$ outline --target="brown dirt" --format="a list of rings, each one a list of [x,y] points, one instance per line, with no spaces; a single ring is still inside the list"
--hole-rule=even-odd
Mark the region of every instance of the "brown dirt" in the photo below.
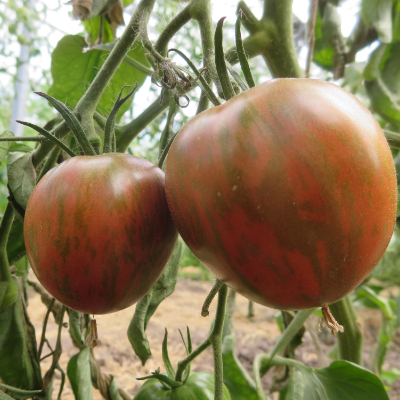
[[[153,354],[144,367],[134,353],[128,340],[126,332],[131,318],[134,312],[134,306],[113,314],[97,316],[98,330],[102,345],[94,349],[95,356],[102,367],[102,371],[114,375],[118,385],[133,396],[139,389],[142,383],[134,378],[147,375],[159,367],[163,370],[161,347],[165,328],[169,329],[168,346],[170,358],[173,366],[186,355],[178,329],[184,332],[189,324],[194,348],[206,338],[215,308],[215,301],[210,308],[210,316],[205,318],[200,316],[201,305],[212,286],[212,282],[202,282],[183,279],[178,281],[175,292],[162,303],[150,321],[147,330],[147,334]],[[257,353],[269,351],[280,332],[274,320],[278,311],[255,304],[255,317],[250,320],[247,316],[248,300],[238,295],[235,315],[236,349],[239,358],[252,375],[252,361]],[[317,350],[310,333],[306,332],[303,343],[296,352],[297,358],[308,365],[324,367],[331,361],[327,356],[337,340],[327,332],[320,334],[320,350]],[[376,339],[381,317],[379,310],[359,310],[360,319],[363,323],[365,334],[364,358],[367,364],[369,349]],[[28,312],[35,327],[38,343],[40,338],[42,324],[46,310],[38,295],[30,289]],[[400,368],[400,360],[398,356],[400,348],[400,332],[397,332],[385,362],[384,369]],[[63,354],[59,363],[65,372],[69,358],[77,352],[70,339],[67,328],[63,328],[62,335]],[[212,372],[213,368],[212,353],[210,349],[199,356],[192,364],[192,370]],[[52,316],[49,321],[46,335],[52,346],[56,345],[57,327]],[[391,400],[400,400],[400,382],[396,381],[392,386],[389,396]],[[68,379],[62,396],[62,400],[75,400]],[[318,333],[318,317],[309,319],[307,328],[311,329],[315,337]],[[42,373],[46,372],[51,362],[51,356],[42,362]],[[57,371],[54,386],[57,394],[61,377]],[[98,391],[94,389],[94,400],[103,399]],[[271,378],[267,377],[264,382],[266,388],[270,386]],[[50,351],[45,347],[43,355]],[[271,397],[277,399],[276,394]]]

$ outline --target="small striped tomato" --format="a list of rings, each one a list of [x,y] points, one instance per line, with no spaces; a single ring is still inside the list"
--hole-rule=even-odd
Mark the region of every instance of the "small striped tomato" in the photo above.
[[[166,165],[166,193],[172,216],[180,234],[197,257],[221,280],[243,295],[261,304],[283,310],[296,310],[328,305],[348,294],[368,276],[383,254],[392,235],[396,213],[396,175],[391,153],[382,130],[367,108],[355,97],[336,85],[312,79],[275,79],[240,94],[224,104],[201,113],[184,126],[171,146]]]
[[[163,171],[147,160],[125,154],[111,153],[97,156],[79,156],[71,158],[48,172],[35,188],[29,200],[25,215],[24,232],[27,254],[32,268],[42,285],[58,300],[72,309],[91,314],[103,314],[118,311],[135,303],[147,293],[158,279],[171,256],[177,236],[166,202]]]

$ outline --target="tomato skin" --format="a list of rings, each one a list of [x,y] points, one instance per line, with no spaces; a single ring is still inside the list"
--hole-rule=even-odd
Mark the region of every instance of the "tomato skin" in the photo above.
[[[195,373],[190,374],[189,378],[183,386],[173,389],[166,389],[158,380],[153,378],[146,381],[134,398],[134,400],[214,400],[214,376],[210,374],[202,372],[203,373]],[[223,397],[224,400],[231,400],[228,390],[224,384]]]
[[[383,254],[392,235],[396,213],[397,190],[394,163],[382,130],[367,108],[357,99],[342,88],[326,82],[309,79],[275,79],[242,93],[222,105],[201,113],[184,126],[172,145],[166,162],[166,193],[172,216],[180,234],[197,257],[221,280],[243,295],[263,305],[284,310],[299,310],[333,303],[349,293],[369,275]]]
[[[159,278],[171,255],[177,238],[177,232],[171,218],[165,196],[164,172],[149,161],[128,154],[111,153],[97,156],[79,156],[71,158],[48,172],[34,189],[27,206],[24,224],[24,234],[27,254],[33,270],[41,283],[54,297],[72,309],[91,314],[106,314],[126,308],[144,296]]]

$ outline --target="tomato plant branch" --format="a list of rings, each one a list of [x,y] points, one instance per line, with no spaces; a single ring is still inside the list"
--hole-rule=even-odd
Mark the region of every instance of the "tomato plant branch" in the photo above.
[[[169,106],[169,94],[167,91],[164,96],[163,100],[161,104],[159,99],[155,100],[152,104],[137,117],[129,123],[120,128],[120,130],[116,132],[117,146],[117,152],[125,152],[132,140],[150,123]]]
[[[223,285],[220,289],[218,299],[215,321],[208,338],[203,342],[184,359],[178,362],[178,366],[176,371],[175,380],[181,383],[183,373],[189,364],[199,355],[205,350],[219,340],[221,345],[221,353],[220,358],[217,353],[218,360],[217,361],[217,368],[221,369],[222,365],[219,363],[222,362],[222,334],[225,315],[225,311],[227,294],[227,286]],[[214,352],[214,360],[216,356]],[[218,347],[217,350],[218,353]]]
[[[0,142],[17,142],[21,141],[42,142],[47,140],[46,137],[42,136],[30,136],[28,137],[16,137],[4,138],[0,138]]]
[[[155,50],[163,56],[167,54],[169,42],[172,38],[186,23],[190,21],[191,17],[190,11],[191,3],[180,11],[176,16],[172,18],[164,28],[160,34],[154,45]]]
[[[177,132],[170,138],[159,158],[158,163],[158,167],[162,169],[164,162],[168,154],[168,152],[175,138],[179,132]]]
[[[207,70],[206,79],[209,85],[211,85],[213,80],[217,88],[218,94],[222,99],[223,92],[221,84],[218,77],[215,63],[214,44],[214,27],[212,17],[210,0],[193,0],[191,3],[190,13],[192,18],[198,22],[200,31],[202,51],[203,55],[203,65]],[[203,95],[200,100],[199,108],[207,109],[206,104],[208,104],[208,100]]]
[[[53,298],[47,309],[44,320],[42,328],[41,339],[39,344],[38,353],[38,358],[41,359],[41,356],[44,344],[46,340],[46,336],[45,336],[48,320],[54,304],[55,303],[55,299],[53,296]]]
[[[338,342],[339,358],[345,360],[353,362],[360,365],[362,364],[362,354],[363,336],[359,322],[353,305],[350,297],[348,295],[337,302],[330,305],[329,307],[334,317],[344,325],[344,332],[338,335]]]
[[[215,393],[215,400],[223,400],[223,368],[222,345],[222,338],[225,315],[226,304],[228,291],[228,287],[224,284],[220,289],[218,293],[218,299],[217,310],[213,328],[209,339],[213,348],[214,362]]]
[[[310,9],[310,13],[308,25],[308,51],[306,67],[305,72],[305,77],[308,78],[310,77],[310,71],[314,48],[315,42],[315,27],[318,8],[318,0],[312,0],[311,2]]]
[[[237,14],[242,16],[241,21],[241,22],[245,28],[250,34],[254,34],[262,30],[262,25],[245,2],[246,1],[239,1],[237,9]]]
[[[221,288],[224,284],[223,282],[217,279],[213,287],[207,296],[204,302],[202,307],[201,314],[203,317],[207,317],[209,314],[209,308],[211,303]]]
[[[264,0],[264,11],[261,21],[270,39],[270,44],[263,53],[263,55],[274,78],[283,77],[295,77],[299,78],[304,75],[299,65],[295,49],[293,37],[292,6],[292,0]]]

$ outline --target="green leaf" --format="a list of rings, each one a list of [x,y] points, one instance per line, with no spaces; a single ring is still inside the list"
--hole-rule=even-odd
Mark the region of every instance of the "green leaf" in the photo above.
[[[12,265],[23,257],[26,253],[24,238],[23,227],[23,223],[19,218],[14,218],[14,219],[8,239],[7,246],[7,254],[9,262]]]
[[[393,0],[362,0],[361,7],[361,15],[366,26],[372,25],[376,30],[378,34],[378,38],[384,43],[390,43],[392,40],[392,10]]]
[[[81,350],[85,348],[87,347],[83,344],[83,343],[81,327],[82,326],[82,322],[83,314],[77,311],[71,309],[67,309],[68,314],[69,318],[69,333],[72,341],[75,347],[79,348]]]
[[[389,400],[388,396],[380,379],[371,372],[355,364],[345,361],[334,361],[328,368],[320,369],[306,367],[301,364],[297,363],[299,369],[290,380],[288,392],[285,398],[287,400],[301,399],[314,400],[330,400],[334,399],[349,400]]]
[[[161,302],[165,300],[168,297],[174,292],[177,280],[180,261],[183,253],[183,241],[179,238],[176,244],[172,255],[169,261],[167,266],[159,279],[152,289],[152,293],[151,300],[148,307],[145,319],[145,330],[149,320],[156,310]]]
[[[8,183],[16,201],[25,210],[29,199],[29,198],[36,184],[36,173],[32,161],[32,153],[13,152],[8,154],[7,161],[7,167]]]
[[[12,386],[16,388],[22,388],[26,390],[39,390],[43,389],[40,366],[37,353],[37,346],[35,332],[34,328],[30,321],[24,308],[20,294],[12,306],[5,308],[0,314],[0,378],[4,384]],[[33,397],[31,395],[24,398]]]
[[[79,353],[72,356],[68,363],[67,370],[67,375],[71,384],[74,395],[76,400],[88,400],[93,399],[93,395],[91,378],[91,374],[89,356],[90,349],[88,347],[84,347]]]
[[[363,285],[357,288],[357,292],[356,300],[360,299],[365,298],[377,305],[382,311],[387,318],[392,320],[396,318],[393,310],[394,306],[390,302],[394,302],[386,298],[382,297],[378,295],[366,285]]]
[[[110,384],[109,391],[110,396],[110,400],[122,400],[121,396],[120,396],[118,387],[115,381],[114,377],[113,377]]]
[[[136,355],[138,356],[144,366],[151,354],[149,342],[145,333],[145,321],[146,315],[151,299],[152,292],[150,292],[138,302],[136,306],[135,312],[130,322],[127,333],[129,340]]]
[[[91,47],[99,37],[100,33],[100,21],[102,17],[99,16],[83,21],[82,22],[88,34],[88,38],[86,39]],[[114,37],[111,27],[107,20],[103,16],[103,23],[102,42],[108,43],[113,41]]]
[[[4,388],[15,396],[15,398],[21,400],[25,399],[29,399],[33,397],[36,399],[41,399],[45,400],[45,395],[44,391],[38,390],[25,390],[14,387],[0,383],[0,388]],[[11,397],[10,397],[1,391],[0,392],[0,400],[9,400],[7,399],[15,400]],[[2,396],[6,396],[7,397],[2,397]]]
[[[11,148],[12,142],[0,142],[0,163],[3,161],[8,153],[10,146]],[[6,138],[13,137],[15,136],[13,132],[6,130],[0,135],[0,138]]]
[[[136,354],[144,366],[151,353],[149,343],[145,333],[148,321],[154,313],[161,302],[167,298],[174,291],[177,279],[179,264],[183,250],[183,243],[181,239],[178,239],[169,263],[158,281],[150,292],[138,302],[133,316],[128,328],[128,338]]]
[[[11,397],[4,393],[5,392],[0,391],[0,400],[14,400]]]
[[[83,52],[86,45],[84,38],[78,35],[67,35],[60,40],[52,54],[52,58],[51,71],[53,79],[53,83],[49,90],[48,94],[65,103],[70,107],[75,107],[77,103],[87,89],[90,84],[105,61],[106,57],[103,51],[95,50]],[[137,80],[139,88],[144,82],[146,75],[123,62],[114,75],[101,98],[97,110],[103,115],[107,115],[111,109],[122,87],[127,84],[134,84]],[[148,65],[143,48],[138,42],[134,49],[129,52],[128,56],[140,62],[141,64]],[[130,108],[131,100],[122,106],[118,115],[120,118],[126,110]]]

